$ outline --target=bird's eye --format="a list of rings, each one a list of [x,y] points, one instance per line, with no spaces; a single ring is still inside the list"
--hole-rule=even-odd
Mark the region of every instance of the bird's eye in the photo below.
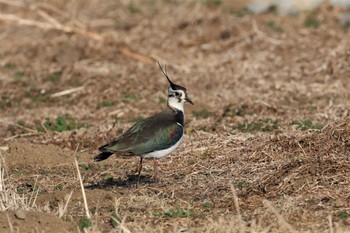
[[[179,96],[179,93],[177,92],[175,92],[175,96]]]

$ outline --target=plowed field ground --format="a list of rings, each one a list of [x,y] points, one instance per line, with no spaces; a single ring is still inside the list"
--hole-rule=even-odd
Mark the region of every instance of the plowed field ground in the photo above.
[[[256,15],[249,14],[231,1],[56,1],[0,1],[0,134],[1,174],[0,232],[78,232],[80,227],[89,232],[332,232],[350,232],[350,126],[349,121],[350,81],[350,31],[337,20],[343,10],[325,3],[313,12],[282,16],[273,11]],[[180,147],[168,157],[159,161],[159,183],[153,182],[153,161],[146,159],[139,187],[135,187],[138,157],[114,157],[100,163],[93,162],[91,158],[98,153],[97,148],[117,136],[139,119],[152,115],[166,108],[167,82],[157,66],[155,60],[167,65],[169,75],[174,82],[186,87],[195,105],[185,107],[186,135]],[[78,161],[91,218],[90,222],[84,220],[85,210],[74,158]]]

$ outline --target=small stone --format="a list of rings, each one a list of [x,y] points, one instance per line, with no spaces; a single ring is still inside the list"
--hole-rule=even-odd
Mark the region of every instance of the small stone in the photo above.
[[[17,210],[14,215],[16,215],[14,216],[21,220],[24,220],[26,218],[26,214],[25,211],[21,210]]]

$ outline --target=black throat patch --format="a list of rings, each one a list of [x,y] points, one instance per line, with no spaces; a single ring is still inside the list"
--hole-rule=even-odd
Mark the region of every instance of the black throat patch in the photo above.
[[[176,111],[175,118],[177,123],[179,123],[183,128],[184,126],[184,114],[183,112],[179,110],[174,110]]]

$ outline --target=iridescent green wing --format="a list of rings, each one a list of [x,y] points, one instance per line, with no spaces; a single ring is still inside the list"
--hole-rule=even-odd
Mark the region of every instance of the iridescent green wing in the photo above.
[[[177,124],[172,115],[166,114],[164,112],[154,116],[140,121],[136,123],[130,128],[122,135],[118,138],[106,145],[100,148],[101,151],[108,151],[114,153],[122,153],[143,154],[151,152],[156,150],[160,150],[165,149],[174,144],[180,139],[183,133],[183,128],[181,125]]]
[[[182,126],[175,123],[176,124],[172,124],[165,128],[162,128],[155,132],[155,134],[151,137],[146,138],[144,137],[140,138],[141,143],[137,143],[132,149],[132,153],[137,154],[145,154],[154,151],[166,149],[177,143],[181,138],[183,134],[183,128]]]

